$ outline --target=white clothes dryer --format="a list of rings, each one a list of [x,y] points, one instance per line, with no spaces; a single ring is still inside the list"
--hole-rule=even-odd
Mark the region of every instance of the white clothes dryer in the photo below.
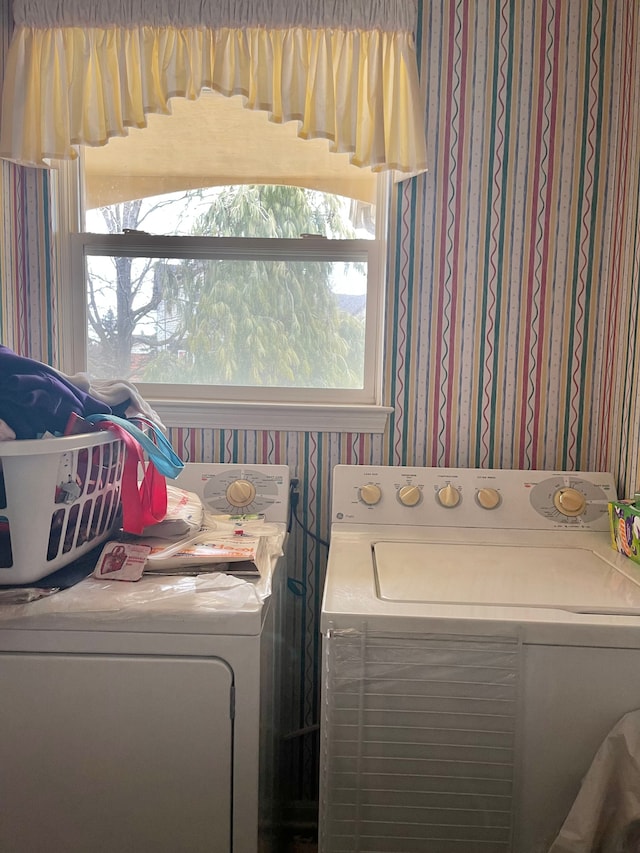
[[[320,853],[357,850],[403,853],[537,853],[548,850],[568,812],[600,743],[623,714],[640,707],[640,567],[611,548],[607,504],[616,497],[612,476],[598,473],[393,467],[337,466],[334,471],[330,549],[321,618],[324,654],[321,735]]]
[[[234,495],[243,495],[240,511],[263,514],[272,528],[256,580],[215,573],[192,576],[147,576],[135,583],[86,579],[71,588],[31,603],[0,605],[0,850],[12,853],[252,853],[269,848],[271,811],[277,762],[280,607],[280,588],[285,581],[284,550],[289,496],[289,468],[278,465],[188,464],[176,484],[202,495],[207,509],[226,514],[237,508]]]

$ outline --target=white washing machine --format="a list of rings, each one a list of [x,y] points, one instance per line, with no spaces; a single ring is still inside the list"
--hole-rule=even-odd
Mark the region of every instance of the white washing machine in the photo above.
[[[289,496],[289,468],[273,465],[187,464],[176,484],[202,495],[207,508],[218,513],[234,512],[240,502],[242,512],[262,513],[272,525],[258,579],[249,579],[212,573],[195,576],[147,576],[135,583],[86,579],[71,588],[31,603],[0,605],[0,849],[5,853],[255,853],[268,847],[276,756],[279,611],[278,591],[285,578],[283,559]]]
[[[334,471],[330,550],[321,617],[324,649],[320,813],[320,853],[357,850],[377,853],[541,853],[548,850],[569,811],[596,750],[620,716],[640,707],[640,567],[614,551],[610,542],[607,503],[616,497],[610,474],[394,467],[337,466]]]

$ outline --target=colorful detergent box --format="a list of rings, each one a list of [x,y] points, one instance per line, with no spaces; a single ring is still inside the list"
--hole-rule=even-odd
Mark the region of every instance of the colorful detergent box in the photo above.
[[[631,501],[615,501],[608,504],[612,545],[614,549],[623,554],[635,562],[640,564],[640,496]]]

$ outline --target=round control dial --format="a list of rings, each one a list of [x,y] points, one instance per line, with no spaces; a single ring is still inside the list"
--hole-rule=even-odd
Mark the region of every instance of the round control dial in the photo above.
[[[398,499],[403,506],[412,507],[420,503],[422,496],[421,490],[418,486],[412,485],[407,485],[400,488],[397,493]]]
[[[459,504],[461,497],[460,491],[450,484],[448,484],[437,491],[437,499],[441,506],[448,508],[454,508]]]
[[[575,517],[582,514],[586,507],[587,502],[585,496],[575,488],[569,487],[558,489],[553,496],[553,502],[556,509],[563,515],[569,517]]]
[[[501,497],[499,492],[493,488],[484,487],[479,489],[476,494],[476,502],[484,509],[490,510],[496,508],[501,503]]]
[[[369,506],[373,506],[378,504],[382,497],[382,491],[378,485],[370,483],[359,488],[358,492],[360,501]]]
[[[254,500],[256,496],[256,488],[250,481],[241,479],[231,482],[226,490],[226,496],[229,503],[233,506],[239,508],[243,508],[250,505]]]
[[[578,475],[568,473],[564,475],[554,475],[534,483],[530,493],[530,504],[535,511],[554,525],[570,526],[599,525],[593,529],[604,529],[608,526],[607,505],[609,498],[608,485],[603,486]]]

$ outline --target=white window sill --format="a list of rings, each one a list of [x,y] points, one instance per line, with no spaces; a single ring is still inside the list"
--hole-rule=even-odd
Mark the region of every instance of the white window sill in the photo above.
[[[237,429],[288,431],[382,433],[385,429],[389,414],[394,410],[390,407],[371,405],[266,403],[248,402],[189,402],[177,400],[155,400],[146,398],[166,427],[226,428]]]

